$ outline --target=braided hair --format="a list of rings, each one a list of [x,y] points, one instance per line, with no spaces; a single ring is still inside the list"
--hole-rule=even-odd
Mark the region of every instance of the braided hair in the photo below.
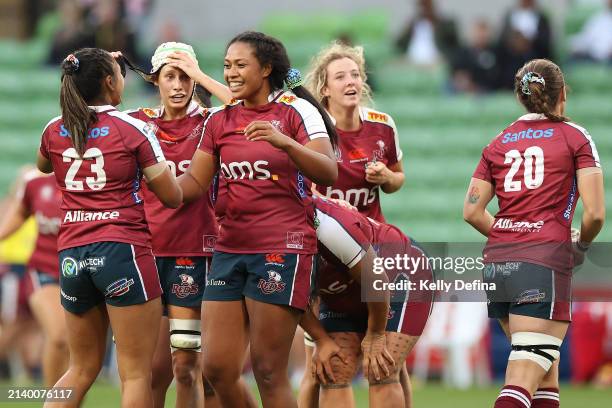
[[[559,122],[569,121],[569,118],[554,112],[559,102],[560,95],[565,87],[565,83],[563,74],[560,68],[556,64],[549,60],[543,59],[536,59],[526,63],[517,73],[515,77],[515,92],[522,105],[531,113],[539,113],[544,114],[550,121]]]
[[[306,88],[303,84],[302,78],[295,78],[300,76],[299,71],[292,68],[287,52],[283,44],[275,38],[260,32],[250,31],[246,31],[235,36],[227,45],[226,50],[233,44],[239,42],[250,45],[256,58],[261,66],[270,66],[271,72],[268,78],[271,90],[275,91],[284,89],[286,83],[295,95],[307,101],[311,104],[318,110],[322,117],[328,134],[333,147],[336,149],[338,138],[335,128],[324,108]]]

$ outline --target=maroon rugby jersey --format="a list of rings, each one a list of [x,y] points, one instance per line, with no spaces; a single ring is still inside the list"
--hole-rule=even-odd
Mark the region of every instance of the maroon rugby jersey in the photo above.
[[[365,165],[375,160],[383,163],[387,166],[392,166],[401,160],[402,154],[399,143],[397,131],[393,120],[389,115],[360,106],[360,112],[361,128],[356,131],[344,131],[336,128],[339,138],[338,178],[333,187],[317,186],[317,191],[327,197],[345,200],[357,208],[359,212],[373,219],[381,222],[385,221],[381,208],[379,195],[380,191],[379,185],[367,182],[365,178]]]
[[[534,262],[561,271],[568,271],[571,267],[571,253],[569,249],[571,223],[578,198],[576,171],[581,168],[600,167],[599,157],[593,140],[584,128],[569,122],[553,122],[539,114],[527,114],[520,118],[501,133],[483,150],[482,157],[473,177],[493,183],[499,206],[484,252],[485,262],[518,261]]]
[[[142,181],[142,169],[164,161],[164,155],[151,128],[143,122],[117,110],[112,105],[90,107],[97,112],[98,120],[89,128],[84,159],[80,159],[70,140],[69,134],[60,116],[51,120],[43,132],[40,149],[41,154],[51,161],[57,183],[62,192],[62,222],[59,233],[58,250],[99,242],[109,241],[120,242],[150,247],[150,235],[145,218],[143,203],[140,193]]]
[[[342,207],[327,200],[319,198],[315,200],[316,212],[318,225],[317,234],[320,261],[317,273],[319,292],[322,301],[332,310],[353,315],[367,315],[367,304],[361,301],[361,286],[352,279],[349,270],[361,260],[370,246],[374,248],[379,258],[394,258],[398,255],[407,254],[411,257],[425,257],[424,253],[417,247],[412,245],[411,240],[397,228],[389,224],[380,223],[351,210]],[[385,269],[390,282],[402,278],[400,271],[392,269]],[[421,271],[413,271],[420,277]],[[410,270],[406,268],[405,272],[411,274]]]
[[[34,250],[28,262],[28,267],[54,276],[59,278],[57,244],[58,233],[61,221],[61,214],[60,205],[62,197],[61,191],[57,187],[54,175],[43,175],[35,170],[26,174],[24,187],[20,192],[22,204],[29,214],[35,217],[37,228],[37,237]]]
[[[213,191],[197,200],[174,209],[165,207],[154,194],[147,188],[145,183],[143,190],[146,217],[152,236],[152,248],[155,256],[212,256],[218,231],[211,195]],[[197,149],[205,118],[209,112],[196,103],[192,101],[184,118],[173,120],[162,120],[163,112],[163,107],[159,109],[140,109],[129,114],[145,122],[155,131],[167,162],[177,177],[183,174],[189,166],[194,153]]]
[[[219,162],[220,174],[225,184],[225,194],[223,198],[224,217],[215,249],[231,253],[261,253],[265,252],[316,253],[316,240],[313,222],[314,210],[311,194],[311,182],[302,175],[286,153],[265,141],[247,141],[243,130],[253,121],[269,121],[283,133],[304,145],[315,138],[328,137],[322,117],[313,105],[289,92],[278,92],[271,95],[269,104],[253,108],[247,108],[240,102],[212,111],[206,122],[200,146],[201,150],[216,157]]]

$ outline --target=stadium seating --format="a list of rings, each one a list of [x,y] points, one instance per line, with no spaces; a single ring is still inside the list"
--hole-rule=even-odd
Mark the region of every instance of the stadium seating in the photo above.
[[[523,112],[510,93],[477,97],[469,96],[452,96],[445,93],[446,71],[442,68],[422,70],[408,67],[394,60],[391,54],[386,25],[387,17],[382,13],[356,15],[349,18],[351,24],[343,25],[347,17],[332,13],[317,23],[316,30],[307,22],[309,17],[281,19],[271,17],[261,25],[266,31],[279,36],[285,44],[295,65],[306,70],[311,58],[322,46],[344,29],[366,45],[366,55],[371,70],[375,73],[377,88],[374,108],[392,114],[399,130],[406,174],[406,185],[394,195],[383,195],[383,206],[387,219],[420,241],[481,241],[481,237],[462,220],[462,204],[467,185],[484,145]],[[58,114],[59,73],[57,69],[41,66],[47,50],[45,41],[37,40],[27,43],[0,41],[0,74],[4,79],[0,84],[0,138],[4,141],[0,166],[0,195],[6,192],[20,165],[34,160],[42,129],[49,119]],[[601,157],[612,155],[612,140],[607,137],[612,109],[612,68],[586,64],[567,67],[567,80],[572,90],[568,104],[568,112],[572,119],[588,128],[596,141]],[[201,66],[211,75],[220,79],[222,75],[222,59],[225,42],[207,42],[196,46]],[[156,105],[155,95],[144,90],[140,79],[128,73],[124,103],[121,108]],[[612,229],[603,231],[602,240],[612,239]],[[612,204],[612,188],[608,188],[608,202]],[[604,165],[608,180],[612,176]]]

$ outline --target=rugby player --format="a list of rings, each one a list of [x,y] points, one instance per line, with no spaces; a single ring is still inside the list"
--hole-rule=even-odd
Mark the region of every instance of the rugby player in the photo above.
[[[363,361],[364,374],[369,383],[369,404],[373,407],[391,406],[396,407],[405,406],[405,398],[399,376],[403,363],[424,330],[433,303],[433,292],[419,289],[418,281],[434,279],[424,252],[398,229],[391,225],[378,222],[322,198],[316,199],[317,233],[320,259],[317,275],[317,291],[321,299],[317,316],[321,326],[307,314],[301,324],[313,338],[316,345],[310,369],[321,385],[319,403],[320,407],[354,406],[351,383]],[[374,258],[393,260],[398,254],[421,260],[415,270],[400,270],[395,267],[391,270],[376,271]],[[411,290],[382,290],[387,281],[406,288],[411,281],[414,286]]]
[[[227,47],[224,65],[225,80],[237,102],[212,112],[206,122],[200,146],[186,172],[179,179],[186,200],[194,199],[207,191],[215,173],[219,168],[225,183],[224,215],[205,289],[202,315],[203,333],[204,374],[210,380],[224,407],[244,407],[244,396],[238,385],[247,346],[250,342],[251,361],[263,404],[267,407],[296,407],[287,373],[288,355],[298,322],[307,305],[316,244],[310,180],[322,185],[331,185],[336,180],[337,170],[333,148],[335,132],[323,109],[305,89],[299,71],[292,69],[284,46],[277,40],[262,33],[244,32],[232,39]]]
[[[60,302],[59,274],[57,248],[57,239],[61,218],[60,204],[61,200],[61,191],[57,188],[54,176],[42,174],[33,169],[23,175],[23,182],[17,192],[17,198],[7,210],[0,226],[0,241],[15,233],[32,215],[36,221],[37,233],[35,247],[27,263],[27,275],[29,292],[28,301],[32,312],[44,333],[44,344],[42,357],[43,379],[44,386],[53,386],[65,372],[68,364],[68,351],[65,322]]]
[[[175,208],[181,204],[182,192],[166,162],[156,137],[147,124],[115,109],[121,100],[124,84],[120,66],[109,52],[95,48],[85,48],[68,55],[61,65],[62,71],[60,102],[62,115],[51,120],[43,131],[37,163],[40,170],[46,173],[54,172],[56,181],[62,193],[62,220],[58,237],[61,301],[65,311],[70,359],[68,372],[56,383],[56,387],[71,387],[74,391],[70,400],[58,402],[47,402],[45,406],[75,407],[79,405],[100,371],[105,353],[106,335],[109,321],[115,337],[123,407],[149,407],[153,405],[151,393],[151,364],[161,320],[161,289],[153,255],[140,190],[142,175],[147,180],[148,186],[165,205]]]
[[[520,117],[496,137],[485,147],[468,189],[464,204],[464,219],[488,239],[483,255],[485,260],[484,281],[496,283],[497,291],[487,291],[489,317],[498,319],[512,345],[504,386],[495,403],[496,408],[559,407],[559,386],[558,379],[559,351],[571,320],[571,273],[601,229],[605,218],[603,178],[598,154],[593,139],[585,129],[571,122],[564,115],[567,94],[563,73],[557,65],[547,59],[531,60],[516,73],[515,94],[528,113]],[[584,209],[579,237],[572,248],[570,231],[573,215],[579,196]],[[485,208],[494,196],[499,200],[499,210],[493,217]]]

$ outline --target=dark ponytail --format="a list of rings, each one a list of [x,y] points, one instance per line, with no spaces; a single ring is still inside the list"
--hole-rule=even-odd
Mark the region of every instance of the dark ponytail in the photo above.
[[[227,48],[234,43],[239,42],[249,44],[252,48],[255,56],[262,66],[270,65],[271,71],[268,80],[273,91],[284,89],[291,66],[287,52],[283,44],[277,39],[260,32],[250,31],[246,31],[233,38],[228,44]],[[322,117],[333,148],[336,150],[338,143],[338,136],[334,125],[325,109],[307,89],[303,85],[301,78],[294,83],[296,84],[290,86],[291,91],[300,98],[304,99],[314,106],[320,113]]]
[[[515,92],[519,100],[527,110],[528,112],[544,114],[548,119],[554,122],[561,122],[571,120],[565,116],[554,113],[559,101],[560,95],[565,86],[564,76],[560,68],[554,62],[544,59],[537,59],[527,62],[517,73],[515,79]]]
[[[88,128],[97,121],[97,114],[87,106],[100,95],[103,80],[108,74],[114,77],[113,58],[108,52],[97,48],[83,48],[69,55],[61,64],[62,72],[60,94],[60,105],[63,123],[70,136],[73,146],[81,158],[84,154],[87,138]]]

